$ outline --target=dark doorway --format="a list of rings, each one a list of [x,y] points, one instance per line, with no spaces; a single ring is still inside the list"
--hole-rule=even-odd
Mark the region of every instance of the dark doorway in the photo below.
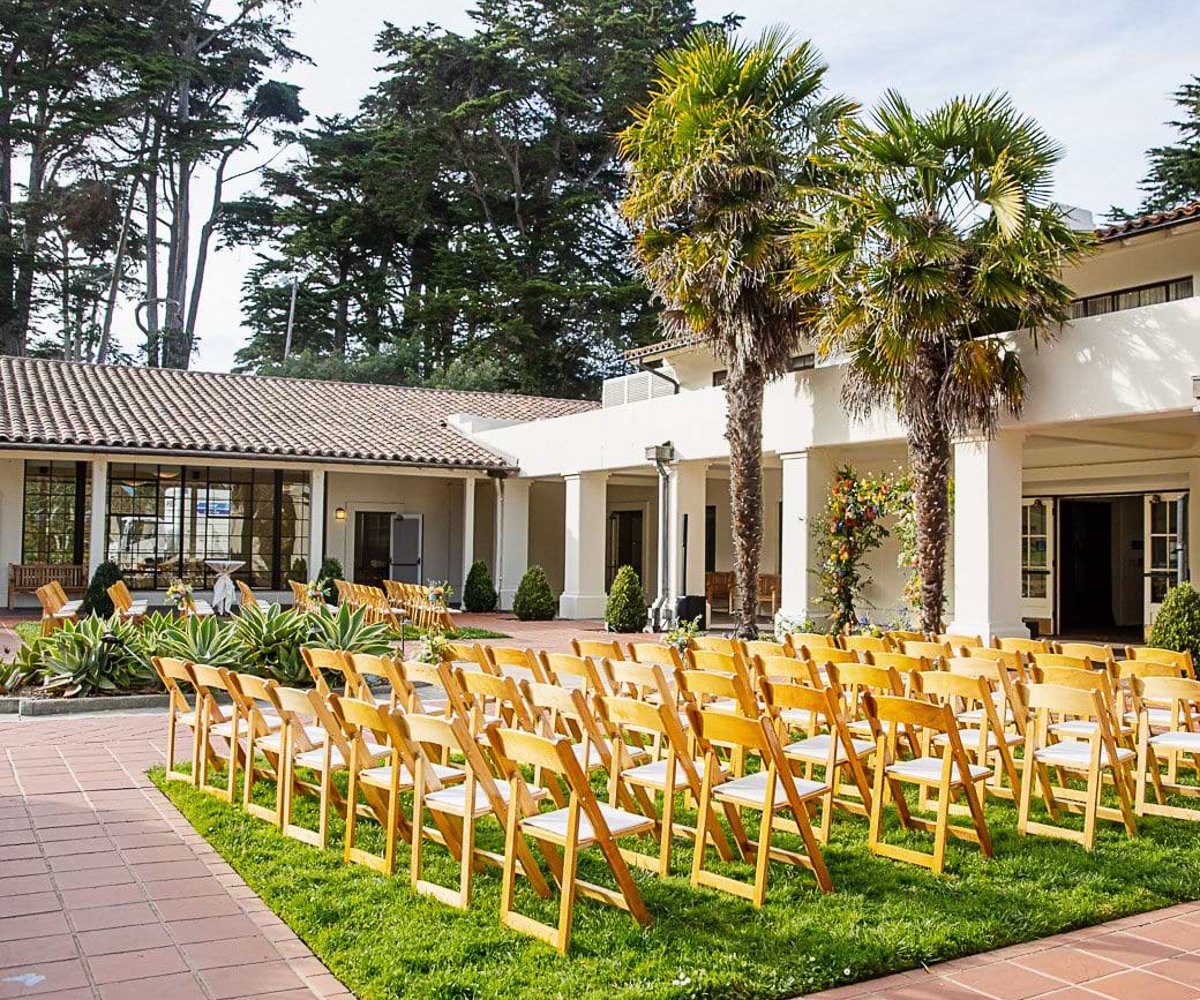
[[[354,582],[380,588],[389,571],[391,558],[391,528],[392,514],[388,512],[360,511],[355,513],[354,559]]]
[[[1062,635],[1087,637],[1105,641],[1138,641],[1141,634],[1144,611],[1142,596],[1142,550],[1145,539],[1141,496],[1064,498],[1059,501],[1058,582],[1058,632]]]
[[[644,586],[643,545],[643,535],[644,517],[642,510],[623,510],[610,512],[609,562],[605,589],[610,588],[617,571],[621,566],[629,565],[633,567]]]

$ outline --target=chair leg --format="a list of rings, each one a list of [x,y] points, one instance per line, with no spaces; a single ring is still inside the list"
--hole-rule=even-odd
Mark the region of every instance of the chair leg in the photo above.
[[[577,843],[578,815],[568,822],[568,842],[565,849],[559,913],[558,932],[556,938],[556,948],[559,953],[565,955],[569,949],[574,905],[577,893],[577,878],[578,848]]]
[[[670,867],[673,847],[674,825],[675,797],[671,788],[673,775],[668,773],[667,787],[663,793],[663,803],[662,816],[660,822],[660,853],[659,876],[666,878],[670,873]],[[668,768],[668,772],[673,769]]]
[[[768,807],[764,812],[761,820],[755,868],[755,878],[752,902],[756,908],[761,908],[765,901],[771,851],[771,839],[774,820],[774,811]],[[806,820],[797,817],[798,823]]]

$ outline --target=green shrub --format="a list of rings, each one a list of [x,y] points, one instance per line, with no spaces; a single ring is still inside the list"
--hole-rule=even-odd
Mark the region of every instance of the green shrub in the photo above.
[[[165,629],[155,637],[159,647],[150,651],[152,655],[164,655],[212,666],[222,666],[237,670],[245,669],[240,661],[238,644],[231,629],[215,616],[202,618],[195,616],[190,616],[172,630]]]
[[[155,686],[155,678],[148,664],[137,627],[132,621],[89,616],[76,622],[68,621],[48,636],[37,641],[33,650],[46,689],[60,691],[66,697],[121,693]]]
[[[107,618],[114,613],[114,605],[106,590],[122,578],[122,573],[115,563],[106,560],[98,565],[85,594],[82,609],[83,614],[95,614]]]
[[[307,644],[316,648],[340,650],[373,655],[388,655],[392,652],[391,643],[392,634],[387,625],[381,622],[367,622],[365,608],[354,609],[347,605],[343,605],[334,610],[322,605],[307,614],[309,630]]]
[[[326,600],[331,603],[337,603],[337,591],[334,581],[340,579],[344,579],[344,571],[342,565],[338,559],[326,556],[321,565],[317,580],[322,583]]]
[[[1182,652],[1187,650],[1196,658],[1200,658],[1200,595],[1188,581],[1173,588],[1167,593],[1157,617],[1154,622],[1148,641],[1151,646]]]
[[[540,621],[553,620],[556,615],[558,601],[541,566],[535,565],[528,568],[521,580],[513,602],[513,611],[518,619],[524,621]]]
[[[482,560],[475,560],[471,566],[463,590],[463,608],[469,612],[490,612],[496,609],[498,598],[487,564]]]
[[[648,614],[642,584],[637,573],[632,566],[625,565],[619,568],[610,589],[607,601],[605,617],[608,628],[611,632],[625,633],[640,632],[647,626]]]
[[[299,649],[309,635],[305,616],[284,610],[277,603],[246,608],[236,617],[228,630],[240,670],[274,679],[288,685],[296,685],[308,681],[309,674]]]

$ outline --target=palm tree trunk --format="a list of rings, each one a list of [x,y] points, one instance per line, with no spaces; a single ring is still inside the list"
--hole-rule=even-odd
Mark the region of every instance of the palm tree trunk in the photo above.
[[[726,434],[730,449],[730,496],[735,578],[738,596],[735,625],[735,634],[749,640],[757,637],[758,576],[761,552],[763,517],[762,478],[762,417],[765,376],[762,367],[754,361],[731,364],[726,384],[727,416]]]
[[[950,463],[950,441],[939,407],[939,397],[947,362],[944,353],[935,347],[926,351],[917,377],[905,396],[905,421],[909,429],[908,446],[913,483],[916,529],[916,558],[921,577],[921,629],[933,633],[943,632],[943,615],[945,604],[945,562],[950,523],[948,491]]]

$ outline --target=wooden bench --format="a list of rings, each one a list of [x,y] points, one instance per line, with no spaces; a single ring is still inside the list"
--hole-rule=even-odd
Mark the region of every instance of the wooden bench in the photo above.
[[[8,580],[8,605],[11,610],[15,605],[16,594],[26,594],[35,595],[39,588],[55,580],[59,581],[64,591],[69,595],[83,596],[86,591],[88,583],[86,566],[65,564],[10,564]]]

